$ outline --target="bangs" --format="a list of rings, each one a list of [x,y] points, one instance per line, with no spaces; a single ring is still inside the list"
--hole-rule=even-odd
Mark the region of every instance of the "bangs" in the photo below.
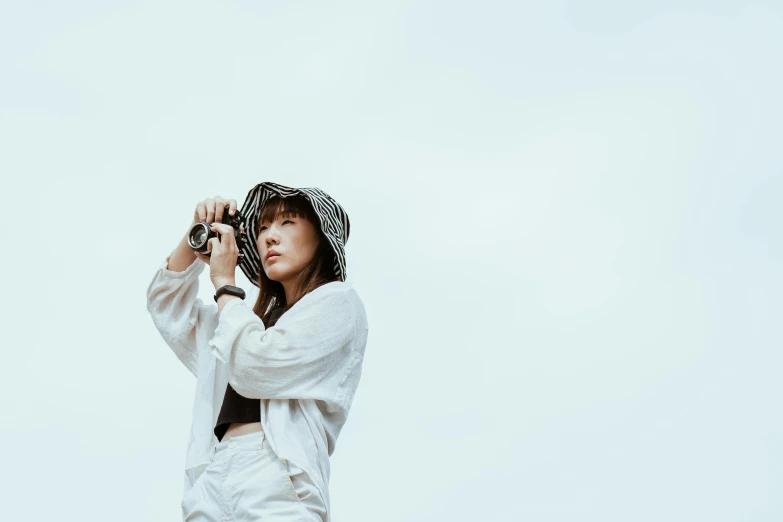
[[[257,238],[260,224],[274,221],[281,217],[291,217],[304,218],[310,220],[317,226],[318,221],[309,202],[301,196],[291,196],[283,198],[276,196],[267,201],[264,206],[258,221],[255,225],[255,235]]]

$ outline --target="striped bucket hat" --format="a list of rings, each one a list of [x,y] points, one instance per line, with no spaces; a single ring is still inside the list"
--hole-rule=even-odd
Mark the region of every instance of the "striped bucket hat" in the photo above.
[[[310,202],[320,222],[320,227],[328,241],[335,256],[334,272],[341,282],[346,280],[346,267],[345,246],[347,242],[350,230],[350,224],[348,216],[344,209],[330,196],[320,188],[293,188],[271,182],[262,182],[251,189],[248,193],[240,211],[245,219],[245,227],[252,230],[254,225],[260,218],[262,209],[268,200],[274,196],[285,197],[300,195]],[[244,258],[239,260],[238,265],[250,281],[257,286],[260,273],[262,267],[255,235],[251,232],[248,236],[246,246],[243,250]]]

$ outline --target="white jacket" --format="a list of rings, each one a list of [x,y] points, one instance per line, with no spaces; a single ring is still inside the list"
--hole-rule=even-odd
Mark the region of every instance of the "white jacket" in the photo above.
[[[360,378],[368,332],[368,325],[363,303],[350,283],[338,281],[327,283],[305,295],[268,330],[252,309],[259,290],[253,285],[245,300],[231,298],[218,316],[217,304],[204,304],[198,297],[199,277],[207,264],[197,258],[183,273],[166,269],[171,253],[159,267],[147,289],[147,308],[160,335],[179,359],[197,377],[192,422],[186,457],[183,497],[206,468],[213,448],[219,442],[213,433],[228,381],[240,395],[260,400],[260,421],[270,447],[287,466],[294,487],[307,508],[319,514],[324,522],[330,522],[329,495],[330,457],[349,412]]]

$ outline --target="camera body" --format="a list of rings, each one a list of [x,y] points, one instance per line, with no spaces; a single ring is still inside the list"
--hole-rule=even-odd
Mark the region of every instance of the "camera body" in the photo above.
[[[211,238],[220,237],[220,234],[211,230],[211,223],[200,222],[193,225],[189,231],[187,237],[188,243],[193,250],[206,255],[212,254],[208,249],[208,243]],[[243,250],[247,242],[247,233],[244,231],[240,231],[240,226],[244,226],[244,218],[238,208],[233,216],[229,215],[229,206],[225,206],[221,222],[230,226],[234,229],[234,234],[235,240],[240,251],[238,255],[238,261],[244,258]]]

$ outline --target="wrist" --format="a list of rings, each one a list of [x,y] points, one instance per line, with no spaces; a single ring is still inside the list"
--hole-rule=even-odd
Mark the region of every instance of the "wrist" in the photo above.
[[[213,283],[215,290],[217,290],[226,285],[236,286],[236,283],[234,278],[222,278],[224,279],[220,279],[213,281]]]

